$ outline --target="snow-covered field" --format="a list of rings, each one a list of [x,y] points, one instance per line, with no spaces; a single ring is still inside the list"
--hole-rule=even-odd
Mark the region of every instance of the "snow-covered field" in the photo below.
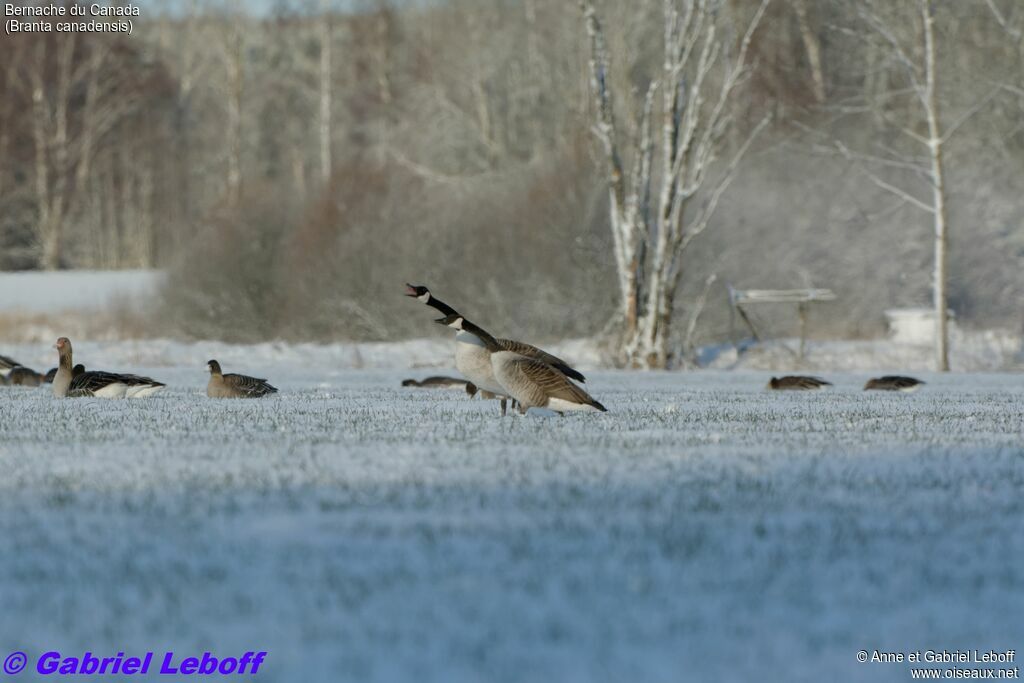
[[[400,379],[437,371],[328,369],[286,363],[257,365],[283,391],[267,401],[217,402],[205,399],[203,365],[113,364],[94,356],[92,365],[150,373],[172,385],[162,396],[140,401],[53,400],[46,390],[0,389],[0,593],[3,609],[0,657],[13,650],[107,653],[175,650],[231,656],[250,650],[270,651],[259,681],[436,681],[525,682],[910,680],[907,664],[858,664],[857,650],[1024,649],[1024,379],[1018,375],[923,375],[929,384],[916,395],[864,394],[864,373],[830,375],[838,387],[822,393],[768,394],[765,372],[591,373],[589,387],[611,412],[562,418],[497,416],[497,406],[450,391],[401,389]]]

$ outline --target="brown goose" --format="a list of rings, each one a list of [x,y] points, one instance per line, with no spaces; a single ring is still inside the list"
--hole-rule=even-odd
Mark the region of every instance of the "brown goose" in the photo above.
[[[926,382],[908,376],[888,375],[877,378],[870,379],[864,386],[864,390],[898,391],[908,393],[915,391]]]
[[[55,345],[59,355],[59,365],[53,381],[53,392],[56,397],[138,398],[148,397],[164,388],[165,384],[149,378],[131,374],[122,374],[99,371],[85,371],[83,366],[81,372],[76,375],[74,371],[72,346],[68,338],[60,337]]]
[[[218,361],[210,360],[207,365],[210,372],[210,378],[207,388],[207,396],[213,398],[257,398],[276,393],[277,389],[268,383],[266,379],[257,378],[236,374],[223,374]]]
[[[465,380],[444,376],[431,376],[422,380],[410,379],[406,379],[402,381],[402,387],[432,388],[453,389],[457,389],[461,390],[466,389],[469,383]]]
[[[478,339],[490,357],[495,377],[505,394],[518,402],[520,412],[524,413],[531,407],[546,408],[561,414],[568,411],[596,411],[605,412],[606,408],[573,382],[558,368],[537,358],[528,357],[506,348],[488,333],[458,314],[453,314],[436,321]]]
[[[22,366],[17,366],[12,368],[6,378],[6,384],[10,386],[20,386],[39,387],[43,380],[43,376],[38,372]]]
[[[814,390],[821,389],[827,386],[831,386],[833,384],[818,377],[808,376],[784,376],[779,378],[772,377],[767,388],[773,390]]]

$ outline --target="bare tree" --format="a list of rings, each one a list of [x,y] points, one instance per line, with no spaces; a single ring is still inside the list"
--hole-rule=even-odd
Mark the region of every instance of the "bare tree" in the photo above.
[[[949,371],[948,296],[948,191],[945,167],[945,150],[950,137],[991,99],[992,94],[980,100],[949,125],[945,125],[940,109],[938,53],[934,0],[915,0],[916,29],[911,40],[901,37],[894,28],[895,22],[887,20],[874,0],[859,0],[856,11],[880,48],[902,75],[901,84],[910,100],[908,121],[895,121],[887,114],[882,117],[901,131],[904,136],[924,151],[924,156],[908,155],[877,155],[849,150],[842,142],[835,143],[840,152],[860,168],[874,184],[931,216],[933,228],[933,269],[932,286],[935,323],[935,366],[940,371]],[[899,173],[908,171],[923,182],[926,199],[920,196],[921,191],[883,176],[882,168]]]
[[[724,146],[724,137],[734,124],[732,95],[751,72],[746,57],[754,33],[764,15],[769,0],[762,0],[735,46],[724,40],[722,1],[692,0],[678,6],[676,0],[664,0],[663,56],[660,80],[652,79],[643,102],[636,140],[632,142],[630,170],[627,174],[609,79],[610,59],[603,30],[591,0],[581,2],[590,43],[591,88],[597,119],[593,128],[604,152],[607,168],[611,226],[620,293],[620,307],[617,318],[623,329],[618,343],[619,361],[626,365],[651,368],[666,367],[673,361],[669,350],[676,295],[683,270],[683,256],[691,242],[707,228],[722,197],[733,180],[751,143],[770,120],[765,116],[744,139],[713,183],[707,177]],[[660,168],[656,168],[655,147],[652,120],[659,88],[661,92]]]

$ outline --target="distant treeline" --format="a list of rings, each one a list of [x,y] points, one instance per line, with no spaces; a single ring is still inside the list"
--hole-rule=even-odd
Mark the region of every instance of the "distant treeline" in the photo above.
[[[587,38],[578,4],[561,0],[464,0],[413,6],[381,0],[344,13],[329,1],[276,1],[270,13],[246,15],[244,3],[195,1],[167,17],[143,10],[131,35],[19,34],[0,40],[0,268],[164,268],[171,274],[160,318],[161,333],[237,340],[391,338],[432,332],[432,326],[400,296],[403,282],[425,282],[451,303],[500,332],[536,338],[599,333],[615,308],[616,290],[607,214],[607,183],[592,131]],[[711,272],[719,276],[698,326],[697,341],[723,340],[729,333],[724,287],[830,286],[841,299],[813,314],[819,333],[835,335],[878,333],[885,307],[928,304],[930,271],[929,222],[919,209],[882,188],[863,171],[870,170],[914,192],[927,193],[907,165],[916,128],[900,71],[883,33],[865,31],[861,5],[881,13],[893,38],[913,45],[919,22],[897,2],[774,0],[751,48],[756,68],[738,109],[737,140],[768,111],[774,114],[771,129],[757,140],[707,233],[695,243],[677,305],[685,314]],[[1024,6],[1011,0],[972,0],[937,5],[943,115],[951,127],[967,114],[950,144],[951,304],[961,321],[1018,326],[1024,286],[1024,219],[1019,180],[1024,162]],[[618,93],[638,93],[614,102],[627,129],[638,118],[643,94],[661,59],[662,0],[600,1]],[[728,0],[721,6],[741,24],[757,2]],[[869,161],[839,153],[839,148],[870,151],[892,163],[865,169]],[[782,311],[759,322],[781,333],[793,322]]]

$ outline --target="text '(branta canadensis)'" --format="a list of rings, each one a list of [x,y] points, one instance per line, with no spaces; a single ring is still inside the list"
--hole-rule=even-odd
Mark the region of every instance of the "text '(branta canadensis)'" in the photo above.
[[[871,379],[865,384],[864,390],[899,391],[907,393],[915,391],[925,384],[923,381],[908,376],[889,375]]]
[[[165,384],[148,377],[131,374],[123,374],[98,371],[85,371],[83,366],[81,372],[76,375],[73,363],[72,346],[68,338],[60,337],[55,345],[59,355],[58,369],[53,379],[53,392],[56,397],[139,398],[151,396],[164,388]]]
[[[832,386],[832,383],[817,377],[809,376],[785,376],[777,378],[773,376],[769,382],[767,388],[773,390],[814,390],[821,389],[828,386]]]
[[[495,378],[507,396],[515,399],[519,404],[521,413],[532,407],[551,409],[559,414],[569,411],[606,411],[605,407],[569,379],[561,370],[546,362],[505,349],[493,336],[458,314],[452,314],[436,321],[478,340],[489,355]]]
[[[215,360],[211,360],[206,364],[211,375],[207,387],[207,395],[211,398],[257,398],[266,396],[277,392],[277,388],[269,384],[266,379],[237,374],[223,374],[219,362]]]

